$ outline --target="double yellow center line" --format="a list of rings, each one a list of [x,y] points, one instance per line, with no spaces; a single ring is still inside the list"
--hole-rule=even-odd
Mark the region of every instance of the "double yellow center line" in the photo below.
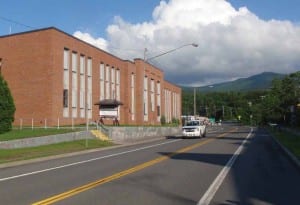
[[[98,180],[87,184],[76,188],[51,197],[41,201],[31,204],[34,205],[45,205],[52,204],[54,203],[78,194],[80,193],[96,187],[105,183],[112,181],[130,174],[141,170],[161,162],[181,153],[187,152],[198,147],[208,143],[215,140],[215,139],[211,138],[213,139],[208,139],[176,151],[165,156],[162,156],[149,161],[138,165],[126,170],[117,173],[107,177]],[[229,133],[225,133],[218,136],[218,138],[223,137],[231,132],[231,130]]]

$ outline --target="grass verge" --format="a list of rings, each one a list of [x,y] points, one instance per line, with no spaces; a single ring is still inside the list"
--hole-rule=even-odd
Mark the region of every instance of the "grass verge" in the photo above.
[[[50,135],[61,134],[78,131],[79,130],[65,129],[49,129],[37,128],[35,129],[30,129],[14,130],[1,134],[0,135],[0,141],[6,141],[11,140],[22,139],[30,137],[37,137]]]
[[[300,160],[300,136],[299,136],[287,131],[278,131],[273,130],[271,131],[276,139],[292,153]]]
[[[106,147],[111,146],[114,144],[111,142],[105,141],[101,141],[96,139],[92,139],[87,141],[88,142],[88,146],[86,148],[86,142],[85,140],[80,140],[76,141],[59,143],[55,144],[36,147],[29,148],[11,149],[0,149],[0,163],[4,163],[23,160],[36,158],[49,156],[63,154],[80,151],[92,149]]]

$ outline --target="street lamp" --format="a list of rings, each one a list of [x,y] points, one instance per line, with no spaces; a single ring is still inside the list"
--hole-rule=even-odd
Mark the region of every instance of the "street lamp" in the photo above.
[[[146,110],[145,105],[145,95],[144,91],[145,87],[145,63],[149,62],[148,61],[162,56],[175,51],[187,46],[199,47],[198,46],[198,44],[194,43],[188,43],[190,44],[185,44],[173,49],[167,51],[162,53],[155,56],[149,57],[151,58],[146,58],[146,52],[148,51],[146,47],[144,50],[144,57],[143,62],[144,60],[143,71],[143,88],[142,92],[143,92],[142,96],[143,100],[142,98],[143,105],[142,120],[142,121],[144,125],[144,122],[145,108]]]
[[[145,60],[146,62],[153,59],[164,55],[175,51],[184,47],[189,46],[198,47],[198,44],[194,43],[190,43],[192,44],[185,44],[174,49],[172,49],[163,53],[157,55],[152,57],[148,58]],[[145,49],[145,53],[147,50],[145,47]],[[144,55],[144,60],[145,58],[145,54]]]

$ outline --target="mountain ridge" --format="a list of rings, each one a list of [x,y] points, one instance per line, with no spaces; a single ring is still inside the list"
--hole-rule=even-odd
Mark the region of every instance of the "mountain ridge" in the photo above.
[[[259,90],[268,90],[272,85],[272,81],[275,79],[281,79],[287,75],[283,74],[272,72],[265,72],[244,78],[240,78],[236,80],[232,81],[214,84],[206,86],[197,87],[198,91],[203,92],[226,92],[230,91],[245,92]],[[190,91],[194,89],[196,87],[180,87],[185,91]]]

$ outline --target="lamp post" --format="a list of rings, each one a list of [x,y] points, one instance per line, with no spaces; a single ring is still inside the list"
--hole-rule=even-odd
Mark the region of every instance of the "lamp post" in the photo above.
[[[184,47],[190,46],[197,47],[198,47],[198,44],[194,43],[188,43],[190,44],[185,44],[173,49],[167,51],[157,55],[147,58],[146,56],[147,48],[144,49],[143,70],[143,91],[142,89],[143,94],[141,95],[142,97],[143,106],[142,119],[142,124],[144,124],[145,108],[146,110],[145,99],[145,69],[145,65],[148,61],[162,56],[170,53],[180,49]]]
[[[191,44],[185,44],[178,47],[174,49],[172,49],[168,51],[162,53],[155,56],[153,56],[149,58],[148,58],[144,61],[146,62],[153,59],[167,54],[173,52],[182,48],[188,46],[198,47],[198,44],[194,43],[189,43]],[[147,51],[147,49],[144,50]]]
[[[194,117],[196,117],[196,89],[194,86]]]

